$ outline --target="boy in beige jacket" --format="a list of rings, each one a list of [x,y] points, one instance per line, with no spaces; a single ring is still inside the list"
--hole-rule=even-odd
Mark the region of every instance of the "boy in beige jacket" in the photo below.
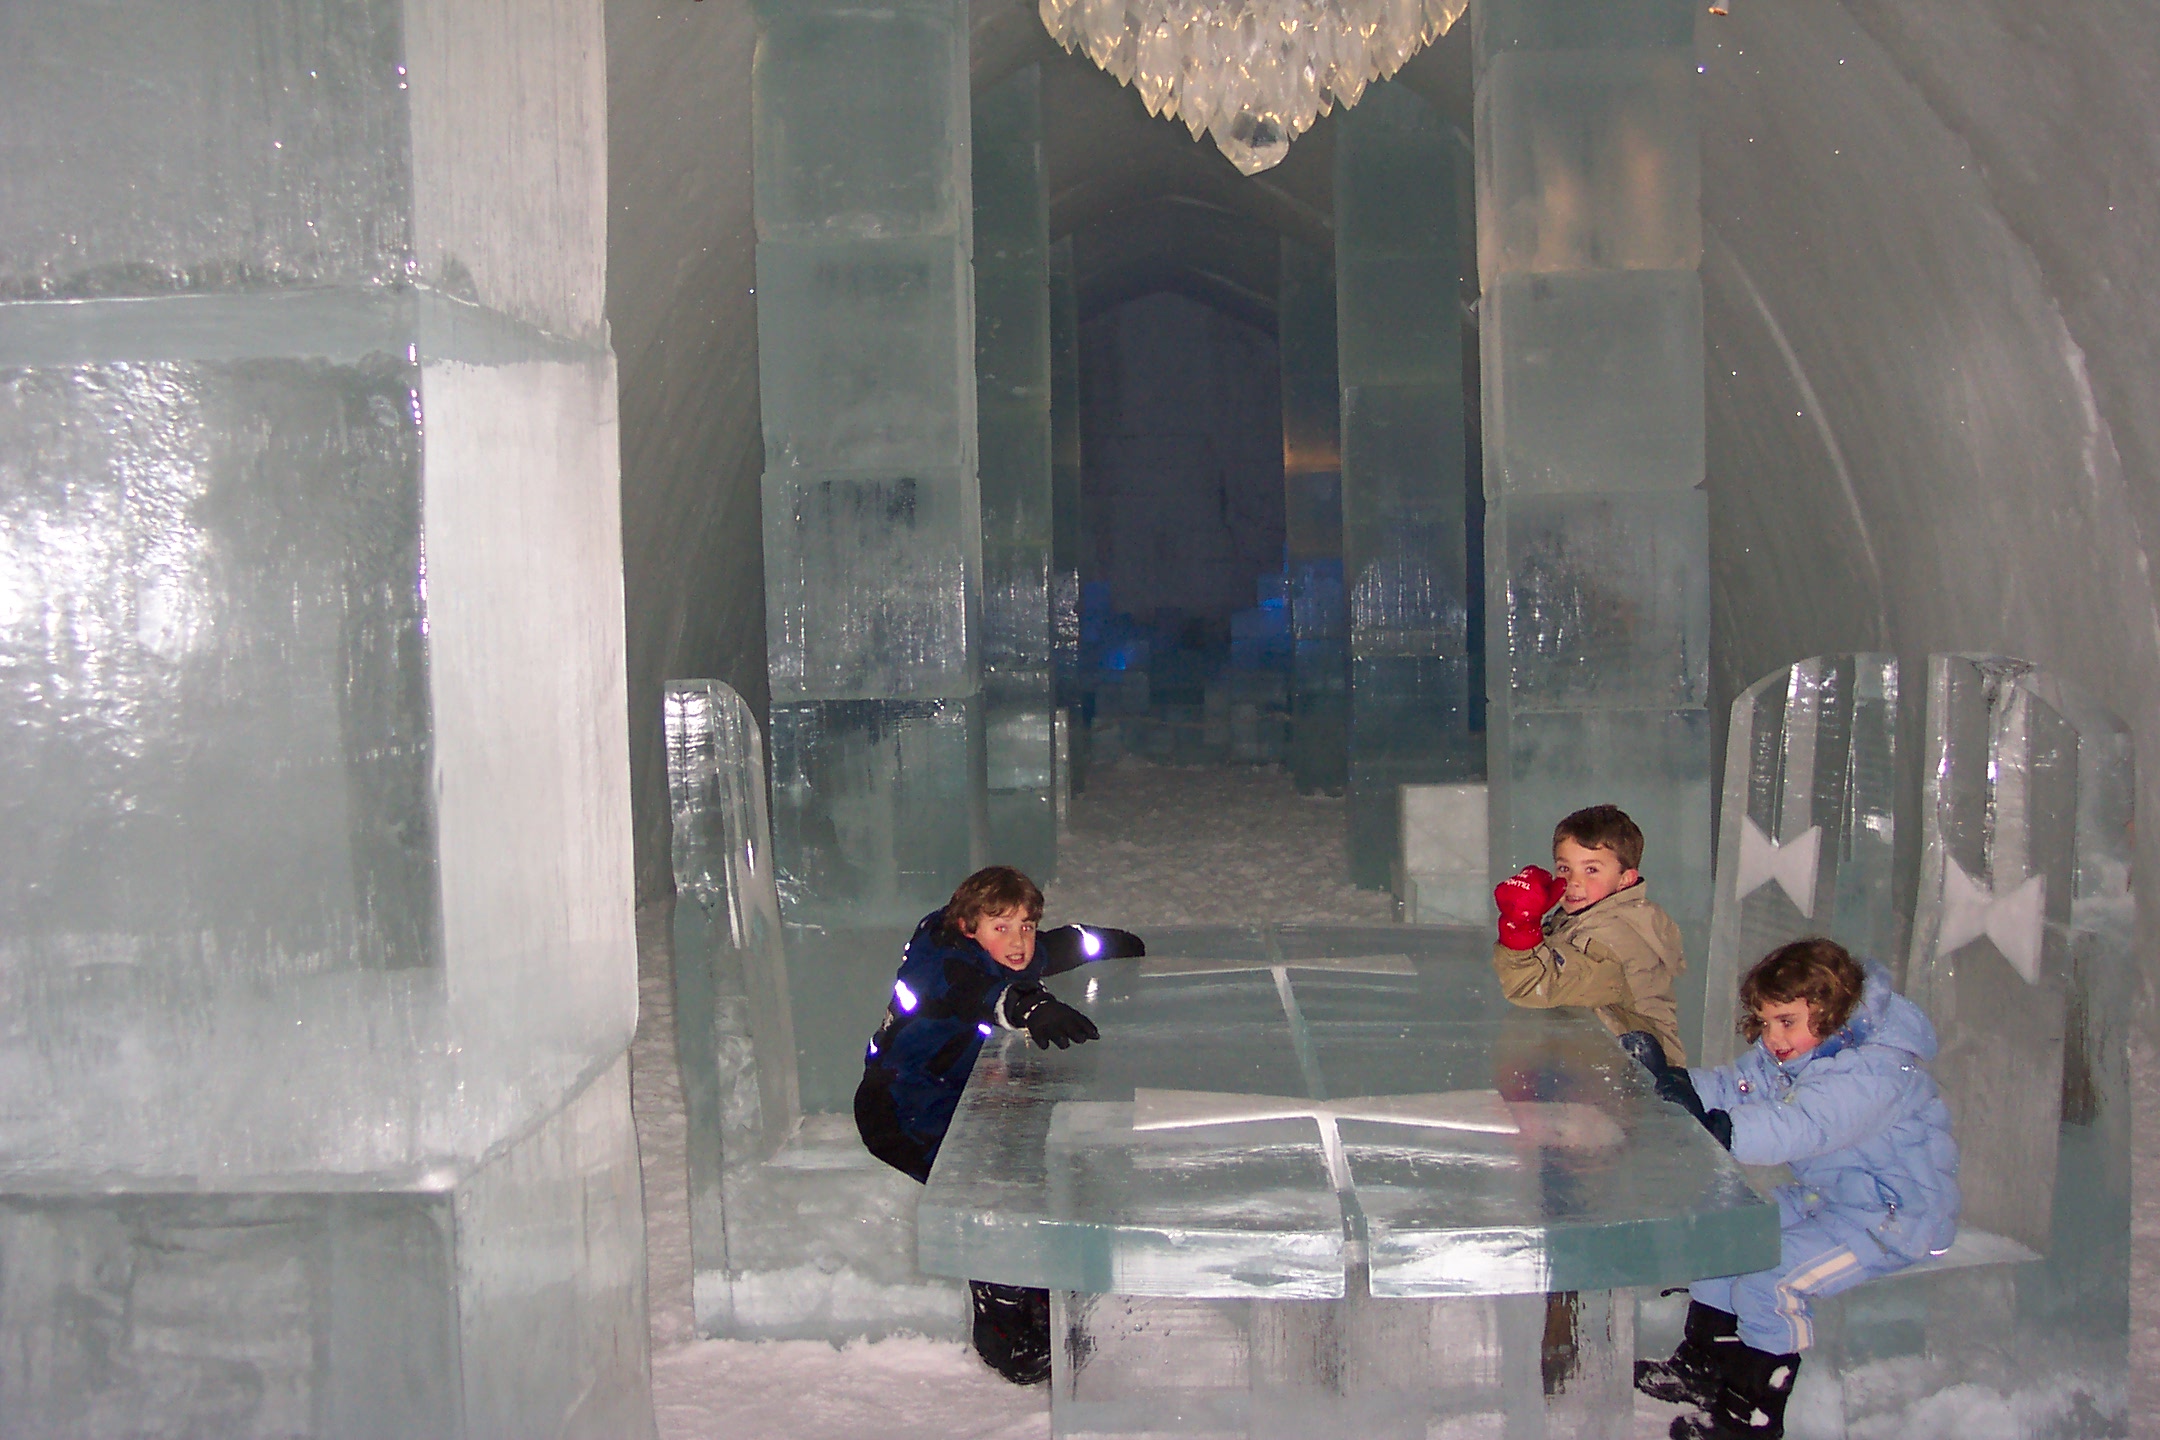
[[[1657,1040],[1669,1065],[1685,1065],[1686,1055],[1679,1036],[1675,981],[1684,968],[1682,940],[1674,920],[1649,898],[1639,870],[1645,840],[1635,823],[1614,805],[1597,805],[1570,814],[1554,829],[1552,873],[1531,865],[1494,889],[1501,916],[1493,960],[1504,994],[1514,1004],[1538,1008],[1573,1006],[1589,1007],[1615,1036],[1644,1031]],[[1561,913],[1546,919],[1556,905]]]

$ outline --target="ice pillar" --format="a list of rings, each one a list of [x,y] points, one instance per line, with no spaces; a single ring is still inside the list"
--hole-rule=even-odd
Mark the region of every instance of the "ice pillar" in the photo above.
[[[1300,791],[1341,793],[1347,781],[1346,723],[1348,671],[1343,579],[1343,516],[1336,276],[1331,257],[1283,237],[1277,311],[1284,439],[1286,596],[1292,641],[1290,769]]]
[[[1056,848],[1053,747],[1054,651],[1050,601],[1053,518],[1051,366],[1047,188],[1043,160],[1039,70],[1029,65],[976,101],[973,117],[977,398],[983,543],[982,675],[988,774],[989,855],[1048,885],[1054,875]]]
[[[753,98],[761,405],[767,466],[763,496],[775,869],[789,940],[791,988],[805,1111],[844,1110],[859,1074],[857,1058],[882,1006],[901,941],[919,917],[942,902],[985,851],[985,775],[977,661],[982,523],[978,507],[966,8],[957,0],[902,0],[870,12],[838,0],[760,0]]]
[[[1552,824],[1580,805],[1618,803],[1643,827],[1650,894],[1680,921],[1691,964],[1682,984],[1683,1034],[1697,1033],[1710,888],[1708,604],[1698,146],[1693,95],[1695,7],[1684,0],[1496,0],[1475,10],[1477,172],[1486,517],[1488,743],[1493,876],[1549,859]]]
[[[0,763],[10,780],[0,903],[0,1351],[0,1425],[9,1435],[618,1436],[650,1433],[641,1205],[624,1056],[636,1013],[612,355],[604,332],[604,68],[600,6],[565,0],[511,13],[417,0],[310,6],[95,7],[31,0],[0,21],[0,645]]]
[[[1405,86],[1380,84],[1338,119],[1335,167],[1343,556],[1349,645],[1349,860],[1352,880],[1370,889],[1395,883],[1401,784],[1476,779],[1481,759],[1470,726],[1465,430],[1459,290],[1467,258],[1463,146],[1425,101]]]
[[[1071,237],[1054,241],[1049,251],[1052,523],[1051,544],[1052,627],[1055,656],[1056,703],[1067,716],[1066,768],[1059,783],[1073,793],[1084,787],[1087,727],[1074,722],[1082,697],[1080,674],[1080,566],[1086,549],[1082,483],[1082,441],[1079,377],[1079,319]]]

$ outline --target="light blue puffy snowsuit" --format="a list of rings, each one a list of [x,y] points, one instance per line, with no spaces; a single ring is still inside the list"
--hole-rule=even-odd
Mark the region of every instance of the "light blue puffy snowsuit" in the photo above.
[[[1960,1205],[1958,1154],[1947,1109],[1925,1065],[1938,1051],[1932,1024],[1917,1006],[1895,992],[1887,970],[1868,961],[1863,999],[1847,1026],[1803,1056],[1780,1064],[1759,1041],[1733,1065],[1689,1070],[1705,1109],[1726,1109],[1732,1120],[1732,1155],[1745,1164],[1789,1164],[1795,1182],[1778,1188],[1782,1256],[1776,1269],[1695,1282],[1691,1298],[1738,1316],[1740,1339],[1756,1349],[1779,1355],[1806,1349],[1813,1339],[1810,1301],[1893,1272],[1948,1248],[1955,1236]]]

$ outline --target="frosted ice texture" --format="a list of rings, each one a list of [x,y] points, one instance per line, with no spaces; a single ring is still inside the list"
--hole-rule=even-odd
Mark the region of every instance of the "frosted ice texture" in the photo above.
[[[1102,1041],[1047,1054],[1009,1036],[986,1045],[919,1212],[919,1255],[926,1270],[1062,1289],[1192,1297],[1342,1297],[1346,1267],[1369,1247],[1373,1294],[1404,1296],[1523,1293],[1658,1283],[1767,1264],[1775,1246],[1775,1216],[1698,1126],[1660,1101],[1604,1032],[1578,1014],[1518,1011],[1504,1004],[1483,961],[1402,960],[1368,949],[1365,934],[1261,937],[1260,954],[1200,966],[1167,958],[1108,964],[1060,980],[1058,988],[1097,1020]],[[1265,1120],[1168,1130],[1134,1130],[1136,1090],[1333,1099],[1496,1090],[1540,1144],[1524,1138],[1340,1120],[1343,1184],[1333,1180],[1323,1127],[1310,1119]]]
[[[1738,982],[1753,963],[1784,942],[1824,934],[1859,954],[1895,965],[1901,956],[1899,921],[1893,902],[1899,681],[1897,660],[1886,653],[1814,657],[1772,672],[1735,699],[1728,733],[1714,909],[1705,972],[1705,1021],[1696,1063],[1728,1064],[1738,1050]]]
[[[1052,379],[1047,185],[1043,157],[1039,70],[1029,65],[981,96],[974,108],[975,314],[984,565],[983,698],[987,738],[989,853],[1047,885],[1054,878],[1057,846],[1051,723],[1055,686],[1050,597],[1054,521]]]
[[[1467,260],[1460,213],[1462,143],[1419,96],[1398,86],[1379,85],[1339,122],[1336,168],[1338,350],[1341,393],[1342,539],[1351,668],[1349,703],[1349,854],[1352,879],[1374,889],[1397,883],[1397,784],[1474,778],[1478,756],[1470,737],[1466,464],[1458,287]]]
[[[1644,828],[1651,896],[1676,918],[1691,960],[1702,958],[1710,906],[1707,502],[1700,489],[1704,453],[1699,284],[1699,156],[1692,90],[1693,15],[1675,0],[1602,6],[1575,0],[1496,0],[1477,19],[1477,179],[1486,506],[1488,751],[1493,879],[1547,859],[1554,821],[1585,804],[1618,803]],[[1702,1011],[1702,965],[1692,962],[1679,985],[1683,1033],[1694,1034]]]
[[[1822,1306],[1814,1364],[1830,1381],[1817,1405],[1829,1421],[1889,1432],[1956,1395],[2020,1392],[2031,1399],[2010,1421],[2018,1435],[2127,1431],[2130,1246],[2130,1098],[2126,1049],[2136,987],[2131,852],[2132,742],[2126,726],[2084,692],[2018,659],[1938,654],[1929,658],[1919,896],[1904,983],[1934,1020],[1943,1048],[1932,1067],[1957,1122],[1965,1213],[1951,1254]]]

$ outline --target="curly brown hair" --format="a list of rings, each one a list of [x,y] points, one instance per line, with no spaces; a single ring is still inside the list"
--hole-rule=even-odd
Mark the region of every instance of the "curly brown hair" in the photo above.
[[[943,912],[942,928],[949,934],[957,936],[969,932],[981,917],[1023,910],[1031,922],[1039,922],[1044,911],[1044,898],[1040,889],[1027,875],[1012,866],[988,866],[969,876],[956,889]]]
[[[1751,968],[1739,987],[1743,1013],[1738,1030],[1750,1044],[1760,1039],[1764,1027],[1759,1013],[1764,1006],[1805,1001],[1813,1034],[1823,1040],[1843,1029],[1860,1001],[1865,983],[1864,971],[1845,948],[1828,938],[1810,937],[1788,943],[1771,952]]]
[[[1641,830],[1625,812],[1612,804],[1602,804],[1574,811],[1559,822],[1553,834],[1553,846],[1555,850],[1562,839],[1568,839],[1588,850],[1606,849],[1612,851],[1624,870],[1639,870],[1645,844]]]

